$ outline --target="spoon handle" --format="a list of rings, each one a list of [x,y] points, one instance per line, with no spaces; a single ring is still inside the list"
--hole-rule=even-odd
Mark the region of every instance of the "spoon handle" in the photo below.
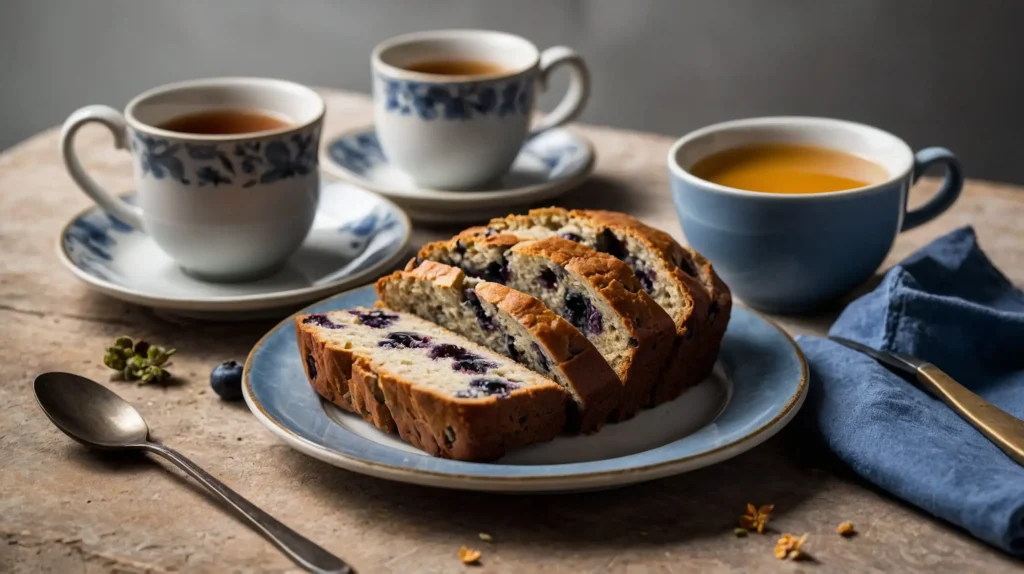
[[[163,457],[176,465],[213,493],[217,495],[247,519],[253,527],[269,539],[298,564],[311,572],[337,574],[355,574],[354,570],[342,560],[283,524],[244,498],[181,454],[167,446],[150,442],[140,445],[146,450]]]

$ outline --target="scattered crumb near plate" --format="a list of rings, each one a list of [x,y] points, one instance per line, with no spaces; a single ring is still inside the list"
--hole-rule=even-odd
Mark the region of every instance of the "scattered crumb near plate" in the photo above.
[[[747,530],[756,530],[759,534],[763,534],[766,525],[770,518],[770,516],[774,509],[774,505],[770,504],[758,507],[748,502],[746,509],[746,513],[739,518],[739,526]]]
[[[490,534],[481,532],[481,533],[477,534],[481,541],[490,542],[488,543],[493,542],[493,538]]]
[[[837,528],[837,534],[846,537],[851,537],[857,534],[851,522],[842,522]]]
[[[464,546],[459,549],[458,554],[459,559],[465,564],[470,565],[474,565],[479,564],[479,560],[483,554],[480,551],[468,548]]]
[[[802,546],[806,541],[809,535],[806,533],[799,537],[786,533],[778,539],[774,551],[775,557],[781,560],[789,559],[795,561],[806,557],[806,553],[802,551]]]

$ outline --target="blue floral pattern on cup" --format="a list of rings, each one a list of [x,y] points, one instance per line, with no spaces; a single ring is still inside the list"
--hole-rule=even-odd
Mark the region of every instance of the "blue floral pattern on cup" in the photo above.
[[[384,77],[379,78],[384,84],[385,108],[388,112],[403,115],[415,115],[424,120],[467,120],[475,117],[488,116],[502,117],[529,114],[533,100],[534,75],[528,74],[507,79],[485,82],[453,83],[439,83],[415,81]]]
[[[133,130],[130,145],[140,164],[142,177],[152,177],[158,180],[169,178],[186,185],[201,187],[216,187],[223,184],[240,184],[246,188],[261,184],[267,184],[316,172],[318,164],[317,146],[320,134],[319,126],[305,132],[293,132],[268,139],[218,143],[193,143],[158,137]]]

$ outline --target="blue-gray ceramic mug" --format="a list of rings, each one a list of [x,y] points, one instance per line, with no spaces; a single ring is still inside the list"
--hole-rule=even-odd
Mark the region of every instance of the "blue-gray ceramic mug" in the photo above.
[[[962,168],[955,155],[943,148],[932,147],[914,153],[904,141],[883,130],[857,123],[833,119],[806,117],[767,117],[726,122],[702,128],[681,138],[672,147],[667,158],[674,202],[684,233],[690,244],[708,258],[736,296],[750,306],[771,312],[798,312],[811,310],[852,290],[871,276],[884,260],[899,232],[912,229],[940,215],[956,201],[963,184]],[[772,143],[823,147],[859,156],[880,166],[888,176],[865,187],[835,192],[807,194],[762,193],[730,188],[698,178],[689,171],[695,163],[708,156],[731,148]],[[925,169],[934,164],[943,164],[947,171],[941,189],[928,203],[916,209],[907,211],[908,190]]]

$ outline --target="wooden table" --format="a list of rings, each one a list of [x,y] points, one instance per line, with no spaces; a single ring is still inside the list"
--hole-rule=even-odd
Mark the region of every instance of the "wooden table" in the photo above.
[[[178,347],[175,371],[184,381],[170,388],[113,382],[109,386],[140,408],[158,436],[288,524],[347,559],[362,572],[463,572],[456,552],[463,544],[483,550],[482,572],[530,572],[913,571],[990,572],[1018,570],[1022,564],[874,488],[841,465],[797,422],[767,443],[730,461],[688,474],[614,491],[558,496],[508,496],[446,491],[388,482],[340,470],[291,450],[254,421],[243,403],[223,403],[207,388],[210,369],[227,358],[241,360],[272,323],[172,325],[150,311],[96,294],[63,269],[55,253],[56,233],[71,216],[90,203],[65,174],[58,152],[58,129],[51,129],[0,155],[0,504],[0,572],[47,570],[56,572],[287,571],[295,567],[271,546],[219,507],[175,470],[149,459],[100,456],[77,445],[53,427],[36,406],[29,387],[36,373],[65,369],[105,382],[109,371],[100,363],[104,348],[118,335],[127,334]],[[599,154],[595,176],[559,204],[627,211],[682,238],[670,201],[665,162],[669,137],[579,125],[575,130],[593,140]],[[955,208],[937,220],[899,237],[888,265],[939,235],[964,224],[973,224],[986,251],[1018,286],[1024,281],[1024,190],[971,180]],[[777,506],[771,526],[780,531],[811,534],[806,547],[816,562],[784,563],[772,557],[775,536],[734,538],[733,525],[747,502]],[[110,135],[99,128],[84,131],[79,139],[83,162],[112,190],[131,189],[129,156],[112,148]],[[327,134],[370,121],[370,105],[365,95],[327,92],[329,106]],[[835,310],[814,316],[778,318],[792,332],[824,332]],[[450,234],[453,229],[416,229],[415,244]],[[852,521],[861,535],[842,539],[834,531],[841,521]],[[930,181],[914,194],[917,202],[936,186]],[[493,544],[477,539],[480,531],[493,535]]]

